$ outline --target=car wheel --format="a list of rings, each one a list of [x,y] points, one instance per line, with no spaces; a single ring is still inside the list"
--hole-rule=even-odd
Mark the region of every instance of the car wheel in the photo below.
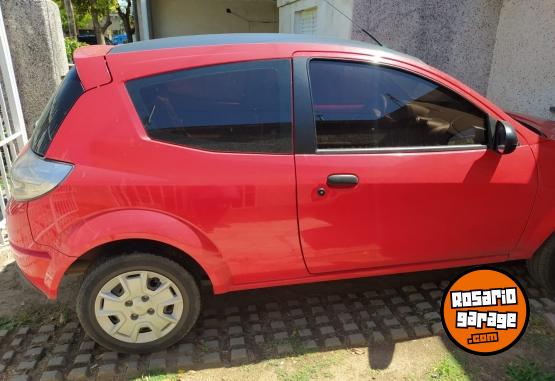
[[[200,309],[200,293],[194,278],[180,265],[166,258],[144,253],[135,253],[114,256],[93,265],[88,272],[78,294],[76,310],[80,321],[86,333],[102,346],[118,352],[143,353],[160,351],[177,342],[191,329],[198,317]]]
[[[555,293],[555,235],[545,242],[528,262],[528,269],[532,278],[551,293]]]

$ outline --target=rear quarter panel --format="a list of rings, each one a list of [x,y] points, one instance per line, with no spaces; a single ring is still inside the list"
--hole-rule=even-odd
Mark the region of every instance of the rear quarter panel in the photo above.
[[[204,151],[149,140],[121,80],[114,80],[111,84],[87,91],[78,101],[62,125],[47,154],[47,158],[75,163],[74,170],[61,186],[47,196],[29,203],[29,213],[33,235],[37,241],[53,247],[70,256],[79,256],[98,244],[126,238],[144,238],[162,241],[183,250],[199,263],[211,277],[215,292],[223,292],[230,285],[300,277],[307,275],[298,240],[294,162],[294,155],[233,154]]]

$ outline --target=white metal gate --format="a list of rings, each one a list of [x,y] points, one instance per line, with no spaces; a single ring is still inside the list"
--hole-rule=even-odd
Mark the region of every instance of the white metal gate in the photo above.
[[[1,179],[0,198],[0,210],[1,214],[0,221],[0,244],[6,244],[6,238],[5,221],[6,213],[6,204],[9,197],[8,178],[8,173],[20,150],[27,141],[27,135],[16,81],[14,73],[10,51],[3,19],[1,8],[0,9],[0,67],[2,83],[0,87],[0,172]]]

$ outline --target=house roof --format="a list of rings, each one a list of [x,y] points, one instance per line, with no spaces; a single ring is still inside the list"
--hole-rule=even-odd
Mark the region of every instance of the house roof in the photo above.
[[[360,41],[340,39],[299,34],[269,33],[232,33],[228,34],[212,34],[183,36],[155,39],[148,40],[115,46],[111,49],[109,54],[114,54],[154,50],[172,48],[180,48],[212,45],[267,44],[304,43],[333,46],[341,45],[374,50],[386,53],[400,55],[411,59],[420,61],[419,59],[381,46]]]

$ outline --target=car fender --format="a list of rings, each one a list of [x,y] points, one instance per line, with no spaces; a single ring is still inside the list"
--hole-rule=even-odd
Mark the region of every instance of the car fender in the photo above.
[[[128,239],[146,239],[163,243],[181,250],[193,259],[207,274],[216,293],[223,292],[231,282],[231,274],[229,269],[218,249],[199,229],[176,217],[159,211],[140,209],[126,209],[105,212],[90,217],[68,232],[67,236],[62,240],[65,244],[64,250],[69,256],[80,257],[95,248],[107,243]]]
[[[551,203],[553,202],[545,200],[546,197],[538,196],[530,221],[520,241],[518,246],[511,255],[511,259],[517,260],[524,259],[530,259],[537,251],[551,236],[555,234],[555,224],[552,222],[555,221],[555,208]]]
[[[542,138],[542,142],[530,146],[534,155],[536,160],[539,180],[539,185],[536,199],[529,218],[528,223],[517,248],[511,256],[512,259],[530,259],[535,253],[555,232],[555,199],[552,197],[555,192],[555,171],[552,164],[555,160],[555,140],[546,139]]]

